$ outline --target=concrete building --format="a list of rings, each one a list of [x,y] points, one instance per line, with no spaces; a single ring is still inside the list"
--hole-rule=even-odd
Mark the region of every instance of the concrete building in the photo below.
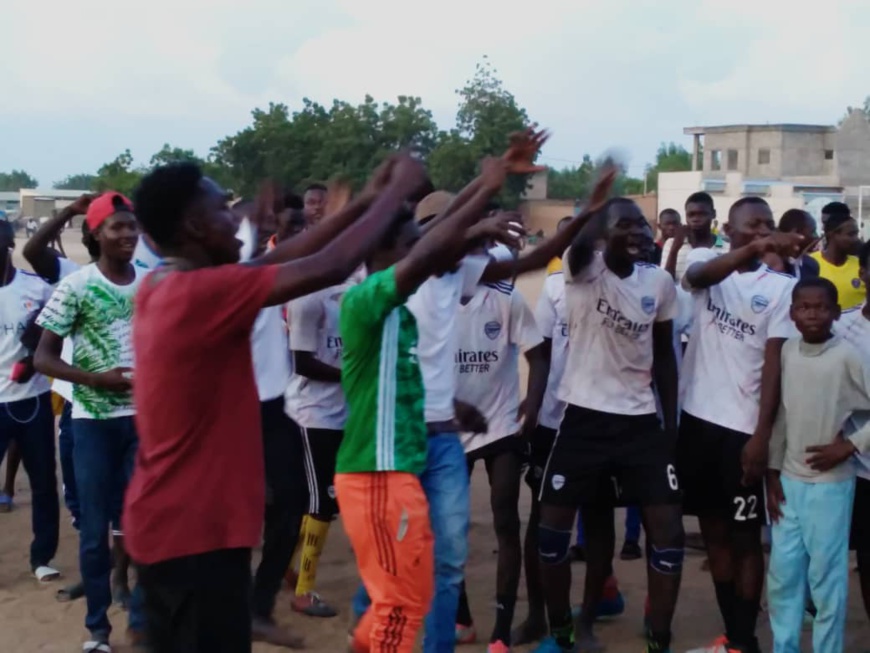
[[[91,191],[82,190],[34,189],[22,189],[18,192],[20,211],[22,216],[39,218],[44,217],[51,217],[54,213],[73,203],[78,197]]]
[[[740,198],[749,195],[761,196],[769,201],[777,217],[787,208],[804,208],[818,217],[819,209],[828,201],[845,201],[859,220],[864,236],[870,236],[870,121],[861,109],[852,109],[839,126],[795,124],[737,125],[686,128],[683,133],[693,136],[693,171],[684,173],[661,173],[658,181],[660,209],[674,208],[682,212],[686,197],[693,192],[703,190],[713,195],[720,221],[727,219],[727,209]]]

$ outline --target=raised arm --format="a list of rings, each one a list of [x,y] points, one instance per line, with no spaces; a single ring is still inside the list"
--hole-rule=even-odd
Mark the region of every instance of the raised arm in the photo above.
[[[51,249],[51,244],[58,239],[63,228],[74,216],[85,214],[93,198],[93,195],[82,195],[75,202],[63,209],[55,216],[42,225],[23,247],[22,254],[31,266],[35,273],[50,283],[57,283],[59,274],[58,254]]]
[[[326,247],[336,238],[363,216],[367,214],[381,191],[385,189],[390,179],[392,169],[398,159],[392,155],[376,171],[364,190],[358,197],[344,204],[338,211],[331,215],[327,215],[315,225],[292,238],[281,242],[272,250],[250,262],[251,265],[262,265],[281,264],[312,255]]]
[[[321,249],[310,255],[290,261],[281,265],[272,291],[265,305],[284,303],[292,299],[344,281],[357,269],[374,250],[392,224],[396,214],[406,200],[414,195],[426,181],[426,173],[422,164],[407,155],[403,155],[394,159],[389,166],[389,181],[383,191],[364,210],[361,217],[349,227],[335,233],[331,239],[320,240],[324,232],[314,240],[306,239],[305,248],[313,247],[312,243],[321,243]],[[295,238],[278,246],[269,254],[259,259],[260,264],[278,252],[277,260],[282,261],[295,251],[291,246]],[[297,237],[301,238],[336,218],[329,218]]]
[[[616,166],[606,165],[602,170],[589,201],[583,211],[569,222],[552,237],[541,242],[534,250],[512,261],[493,261],[487,267],[482,278],[482,282],[492,282],[540,269],[545,268],[554,257],[561,257],[571,244],[583,231],[588,229],[593,217],[605,203],[618,172]]]
[[[686,284],[689,288],[702,289],[717,285],[732,273],[756,260],[760,259],[768,252],[773,252],[788,256],[796,254],[803,240],[800,234],[776,232],[766,237],[755,240],[748,244],[716,257],[708,261],[694,263],[686,270],[685,277]]]
[[[477,219],[489,200],[500,191],[508,171],[508,165],[502,160],[494,158],[484,159],[481,176],[470,183],[477,189],[468,201],[429,231],[416,243],[407,256],[396,264],[396,283],[399,293],[408,297],[431,275],[446,268],[461,256],[467,228]]]

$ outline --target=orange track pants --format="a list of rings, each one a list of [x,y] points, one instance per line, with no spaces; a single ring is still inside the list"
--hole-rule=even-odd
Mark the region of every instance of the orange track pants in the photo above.
[[[335,474],[335,486],[343,523],[354,550],[360,575],[373,604],[361,620],[354,634],[354,650],[360,652],[411,653],[434,592],[434,555],[428,503],[418,478],[413,474],[401,472]]]

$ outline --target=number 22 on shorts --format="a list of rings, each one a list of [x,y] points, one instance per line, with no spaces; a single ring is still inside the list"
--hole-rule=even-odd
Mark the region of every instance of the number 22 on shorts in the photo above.
[[[735,506],[734,520],[740,522],[755,520],[758,516],[757,511],[757,497],[753,495],[744,498],[739,496],[733,498],[733,502]]]

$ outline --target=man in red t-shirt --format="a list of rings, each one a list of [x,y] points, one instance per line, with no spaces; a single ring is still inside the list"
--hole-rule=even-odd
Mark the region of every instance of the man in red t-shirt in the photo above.
[[[238,264],[240,243],[226,193],[193,164],[175,164],[158,168],[144,178],[135,196],[138,218],[166,262],[143,282],[136,300],[133,341],[136,361],[134,392],[140,441],[135,471],[127,492],[124,519],[128,550],[138,565],[153,650],[192,653],[243,653],[251,650],[251,549],[261,541],[265,500],[264,465],[260,425],[260,408],[251,359],[250,333],[259,310],[341,282],[357,269],[378,244],[405,200],[411,198],[425,182],[425,168],[408,155],[390,158],[360,197],[336,214],[246,265]],[[298,647],[302,642],[269,623],[252,635],[279,645]]]

